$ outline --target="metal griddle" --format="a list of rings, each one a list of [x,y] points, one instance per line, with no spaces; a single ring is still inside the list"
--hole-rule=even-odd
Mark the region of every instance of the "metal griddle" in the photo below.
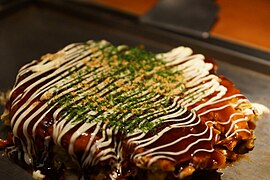
[[[219,67],[218,73],[224,75],[236,84],[243,94],[253,101],[264,104],[270,107],[270,53],[221,41],[212,37],[206,40],[183,35],[155,28],[140,22],[138,18],[130,15],[126,15],[93,5],[78,5],[71,2],[57,0],[53,1],[46,0],[40,1],[28,1],[24,0],[20,5],[13,6],[0,12],[0,91],[5,91],[11,88],[14,83],[18,69],[23,65],[49,52],[54,53],[66,45],[75,42],[82,42],[91,39],[98,40],[105,39],[115,44],[126,44],[132,46],[144,45],[145,49],[155,52],[164,52],[174,47],[182,45],[192,47],[196,53],[201,53],[214,58]],[[270,119],[269,115],[262,118],[258,123],[256,134],[257,138],[254,150],[243,159],[235,165],[224,170],[223,180],[235,180],[242,179],[251,180],[256,179],[265,180],[270,179],[270,142],[268,138],[270,135]],[[0,156],[0,179],[7,179],[11,180],[22,179],[31,179],[30,175],[18,166],[9,161],[6,157]],[[5,137],[7,128],[0,124],[0,136]],[[1,114],[4,108],[1,108],[0,112]]]

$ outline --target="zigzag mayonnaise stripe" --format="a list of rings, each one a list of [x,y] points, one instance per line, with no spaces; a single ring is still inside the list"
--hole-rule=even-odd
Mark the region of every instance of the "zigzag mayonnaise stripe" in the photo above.
[[[207,62],[202,54],[194,54],[190,48],[182,47],[174,49],[167,53],[159,54],[148,59],[151,63],[143,65],[138,70],[136,64],[128,66],[134,59],[129,62],[124,58],[134,57],[141,58],[136,52],[132,57],[132,52],[125,46],[114,47],[105,41],[96,42],[90,41],[86,43],[71,44],[55,54],[48,54],[38,61],[33,62],[21,68],[10,96],[10,103],[11,125],[15,139],[19,139],[22,146],[26,163],[32,165],[40,149],[35,142],[40,138],[40,133],[45,127],[49,129],[44,138],[49,139],[57,146],[64,148],[73,160],[78,162],[82,169],[99,165],[105,162],[111,163],[122,173],[121,164],[128,160],[139,167],[148,168],[159,161],[168,161],[175,165],[184,157],[192,158],[201,153],[210,154],[215,152],[214,145],[229,141],[234,137],[253,136],[248,127],[248,122],[253,113],[253,107],[245,107],[251,103],[240,93],[231,93],[223,79],[211,72],[214,67],[213,63]],[[216,116],[221,111],[231,112],[220,120]],[[224,134],[218,130],[227,129]],[[151,67],[153,63],[157,63],[157,67]],[[112,173],[110,177],[115,178],[116,174]],[[146,125],[155,128],[147,129]],[[141,62],[147,61],[146,57]],[[153,58],[157,61],[152,63]]]

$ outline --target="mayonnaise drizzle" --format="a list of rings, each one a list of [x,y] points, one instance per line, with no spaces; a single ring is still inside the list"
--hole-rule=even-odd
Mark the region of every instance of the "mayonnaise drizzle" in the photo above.
[[[93,121],[86,123],[76,122],[77,116],[71,118],[64,112],[65,108],[57,106],[57,102],[52,107],[42,101],[52,94],[56,99],[62,97],[71,92],[81,92],[81,96],[72,102],[75,104],[81,100],[84,95],[90,92],[99,96],[105,96],[106,93],[115,93],[118,91],[105,88],[113,81],[108,80],[98,84],[94,83],[95,78],[99,78],[101,74],[105,74],[111,70],[107,67],[101,67],[82,74],[82,81],[90,85],[86,87],[72,86],[78,83],[73,78],[62,81],[74,71],[82,69],[86,66],[85,61],[90,61],[94,58],[100,58],[103,54],[97,49],[102,49],[111,45],[105,41],[97,42],[90,41],[85,44],[72,44],[66,47],[54,55],[49,55],[45,57],[40,61],[35,61],[21,68],[17,77],[16,84],[11,92],[11,95],[25,86],[22,93],[18,94],[11,103],[11,111],[15,113],[11,118],[11,123],[15,137],[18,138],[21,125],[23,129],[23,135],[27,141],[21,141],[27,164],[31,164],[35,154],[35,147],[34,142],[37,128],[49,113],[53,113],[53,125],[52,140],[58,146],[62,146],[63,137],[69,133],[73,128],[77,128],[71,136],[68,143],[68,152],[70,156],[84,167],[97,165],[99,162],[110,160],[115,163],[119,160],[123,160],[122,153],[123,145],[121,141],[117,141],[116,137],[119,132],[116,127],[107,128],[105,123]],[[213,68],[213,64],[204,61],[204,56],[200,54],[194,54],[190,48],[182,47],[178,47],[167,53],[156,55],[166,63],[166,66],[171,68],[175,71],[182,71],[186,90],[183,95],[174,97],[174,101],[165,108],[166,112],[155,112],[143,115],[142,117],[153,122],[159,120],[154,116],[159,116],[164,122],[170,124],[154,135],[146,137],[146,134],[139,130],[127,135],[127,143],[130,147],[134,146],[133,153],[130,157],[140,166],[145,166],[141,158],[146,157],[151,157],[146,166],[151,166],[154,163],[160,159],[165,159],[175,162],[177,161],[177,155],[181,155],[187,153],[194,146],[203,141],[211,142],[213,140],[218,141],[218,135],[213,133],[213,127],[208,125],[208,123],[217,123],[223,126],[229,125],[229,128],[225,135],[228,139],[236,135],[241,132],[251,133],[246,129],[237,128],[237,125],[248,120],[244,113],[239,112],[231,114],[229,118],[221,122],[205,122],[205,128],[202,132],[191,133],[176,139],[168,139],[168,142],[159,146],[153,148],[147,149],[147,147],[152,145],[173,129],[180,129],[186,127],[194,128],[201,124],[201,117],[205,116],[209,113],[222,110],[228,107],[236,107],[243,103],[250,103],[240,94],[234,94],[230,96],[226,96],[227,88],[220,84],[221,80],[218,76],[210,73]],[[90,130],[92,129],[81,159],[77,157],[74,144],[79,137]],[[142,105],[147,98],[154,102],[152,106],[157,106],[165,100],[158,95],[147,97],[149,91],[144,91],[140,97],[140,102],[136,105]],[[183,149],[179,149],[175,152],[163,150],[191,137],[199,137]],[[199,152],[214,152],[213,146],[212,148],[195,149],[190,155],[193,156]],[[222,105],[222,102],[233,100],[231,99],[237,99],[237,103]],[[56,86],[63,89],[59,94],[55,95],[53,88]],[[125,114],[121,119],[126,122],[133,114]],[[83,112],[95,115],[95,111],[90,110]],[[31,74],[18,82],[20,77],[27,74]],[[216,94],[206,101],[201,100],[214,94]],[[146,148],[145,150],[139,153],[136,151],[142,148]],[[134,93],[129,95],[132,97],[136,95],[136,89],[134,89]],[[205,107],[206,111],[196,113]],[[116,106],[125,106],[125,104],[119,104]],[[194,106],[197,102],[201,102],[198,105]],[[40,104],[39,108],[35,109],[38,104]],[[29,134],[29,128],[31,128],[31,134]],[[250,112],[248,108],[245,112]],[[26,101],[21,102],[22,98]]]

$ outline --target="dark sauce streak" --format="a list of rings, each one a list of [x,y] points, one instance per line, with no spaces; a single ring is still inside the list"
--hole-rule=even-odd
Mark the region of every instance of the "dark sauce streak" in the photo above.
[[[204,170],[201,170],[197,171],[190,177],[185,180],[221,180],[221,176],[224,174],[216,171],[218,170],[208,170],[210,171]]]

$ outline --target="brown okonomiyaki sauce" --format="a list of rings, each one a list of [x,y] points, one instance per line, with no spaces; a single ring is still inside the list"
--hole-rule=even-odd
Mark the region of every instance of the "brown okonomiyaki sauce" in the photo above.
[[[78,178],[93,179],[196,179],[202,178],[220,179],[221,174],[215,171],[225,167],[253,148],[252,144],[255,138],[253,132],[255,125],[253,108],[247,99],[235,88],[233,83],[222,76],[215,75],[217,67],[210,58],[206,58],[200,54],[193,54],[190,48],[180,47],[166,53],[156,55],[141,49],[124,46],[113,46],[109,43],[104,41],[95,42],[90,41],[86,43],[71,44],[55,54],[48,54],[41,59],[25,66],[19,71],[17,80],[9,98],[3,118],[9,122],[12,130],[13,141],[15,146],[11,146],[11,140],[3,141],[3,146],[8,146],[7,155],[15,162],[26,169],[35,172],[41,171],[38,175],[46,179],[63,179],[69,174],[75,174]]]

